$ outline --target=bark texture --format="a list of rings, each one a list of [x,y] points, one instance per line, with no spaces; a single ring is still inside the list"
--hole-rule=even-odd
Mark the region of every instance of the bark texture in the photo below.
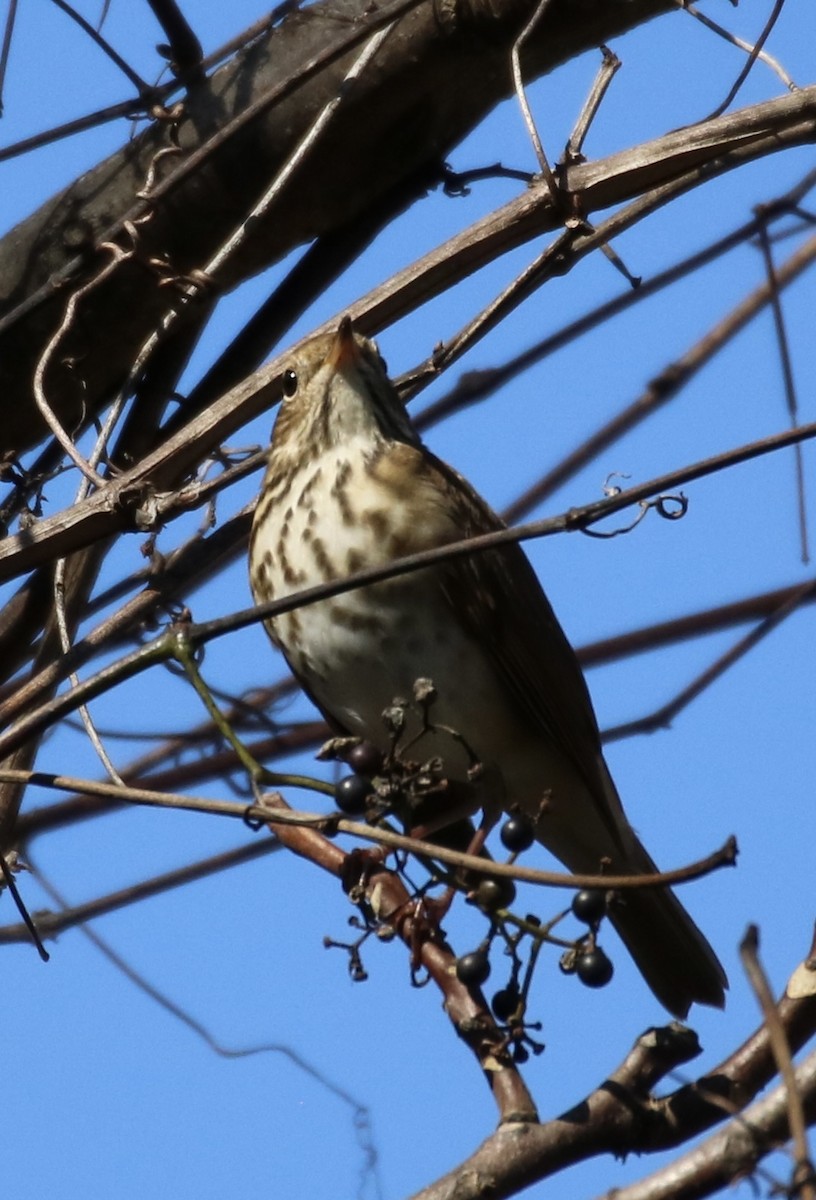
[[[45,376],[47,400],[70,432],[97,411],[126,376],[138,350],[175,296],[166,280],[198,270],[246,214],[339,85],[369,34],[397,13],[397,25],[335,117],[327,134],[313,147],[271,211],[214,282],[215,289],[228,290],[305,242],[341,227],[393,195],[408,205],[424,182],[431,184],[450,149],[511,91],[509,48],[535,7],[529,0],[403,0],[377,8],[364,0],[323,0],[268,30],[210,78],[191,87],[177,131],[181,153],[161,159],[149,208],[138,196],[157,151],[170,143],[168,122],[156,119],[143,133],[56,196],[0,240],[0,394],[3,406],[0,453],[19,454],[39,442],[46,431],[31,396],[34,367],[61,320],[69,295],[109,260],[99,243],[113,239],[124,249],[135,243],[122,222],[147,212],[150,218],[137,226],[134,255],[82,298],[72,328],[62,340]],[[553,0],[525,51],[524,71],[530,78],[673,6],[665,0]],[[204,322],[193,302],[186,322]]]

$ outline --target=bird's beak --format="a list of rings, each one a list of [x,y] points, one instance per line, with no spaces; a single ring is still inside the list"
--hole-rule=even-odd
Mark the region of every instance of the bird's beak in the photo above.
[[[351,318],[347,314],[342,320],[331,345],[327,360],[330,365],[336,370],[340,370],[360,361],[362,356],[354,335]]]

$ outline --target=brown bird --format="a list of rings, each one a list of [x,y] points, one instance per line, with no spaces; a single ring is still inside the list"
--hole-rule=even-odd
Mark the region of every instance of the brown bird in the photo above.
[[[398,696],[410,697],[416,679],[430,677],[437,691],[432,720],[461,733],[484,766],[491,794],[501,807],[523,809],[536,821],[536,838],[573,872],[651,873],[657,869],[628,822],[601,750],[598,726],[580,666],[521,547],[514,544],[443,563],[314,603],[267,621],[267,630],[305,689],[336,728],[387,749],[390,740],[381,713]],[[503,522],[460,475],[425,449],[391,383],[375,343],[355,334],[347,317],[336,333],[313,338],[295,354],[283,377],[284,398],[275,426],[269,460],[255,515],[250,546],[250,580],[256,602],[261,603],[429,548],[502,528]],[[653,992],[671,1013],[684,1018],[693,1001],[723,1007],[726,976],[711,946],[669,889],[636,889],[621,893],[609,916]],[[422,741],[422,757],[443,756],[445,775],[463,781],[469,764],[465,751],[441,734]]]

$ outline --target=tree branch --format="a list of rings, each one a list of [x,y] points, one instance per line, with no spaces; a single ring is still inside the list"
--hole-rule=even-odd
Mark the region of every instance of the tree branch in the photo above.
[[[7,317],[16,314],[0,340],[0,392],[19,397],[0,430],[0,447],[20,452],[42,437],[42,424],[27,400],[28,384],[44,344],[59,321],[66,284],[79,282],[101,243],[117,239],[125,221],[149,213],[151,218],[138,234],[141,262],[163,257],[180,276],[201,267],[245,214],[318,113],[336,93],[352,52],[378,28],[403,17],[363,88],[345,110],[333,137],[308,162],[219,282],[226,290],[272,263],[294,247],[348,222],[402,186],[408,204],[417,185],[510,89],[507,62],[511,43],[526,19],[530,0],[500,0],[492,5],[401,0],[373,8],[364,0],[321,0],[266,31],[232,61],[188,94],[178,133],[184,157],[174,171],[153,187],[151,198],[134,204],[155,154],[165,143],[166,112],[139,138],[75,182],[0,242],[0,269]],[[65,347],[66,357],[82,360],[83,401],[92,415],[122,377],[167,308],[167,295],[150,269],[130,261],[90,300],[84,311],[91,340],[80,331]],[[537,74],[671,7],[667,0],[584,0],[577,14],[562,5],[538,26],[527,47],[526,69]],[[67,371],[52,372],[48,396],[63,426],[74,427],[79,411],[75,384]]]
[[[647,1031],[621,1066],[585,1100],[561,1117],[537,1126],[511,1126],[499,1129],[456,1169],[413,1197],[419,1200],[502,1200],[566,1167],[599,1154],[649,1153],[674,1147],[742,1110],[774,1076],[776,1068],[767,1029],[764,1025],[722,1063],[696,1081],[659,1100],[650,1091],[670,1071],[699,1053],[694,1033],[675,1023],[667,1028]],[[776,1145],[787,1117],[784,1090],[779,1090],[735,1121],[699,1155],[696,1150],[682,1161],[682,1186],[675,1173],[676,1163],[643,1185],[614,1191],[617,1200],[685,1200],[717,1190]],[[776,1007],[792,1050],[798,1050],[816,1031],[816,965],[811,952],[796,974],[805,970],[812,985],[791,996],[791,985]],[[816,1053],[802,1066],[799,1082],[812,1113],[816,1089]],[[774,1137],[758,1151],[754,1130],[757,1119],[774,1131]],[[702,1159],[708,1164],[710,1185],[698,1193],[694,1185]],[[734,1136],[743,1143],[742,1153],[723,1153]],[[715,1141],[719,1152],[711,1152]]]

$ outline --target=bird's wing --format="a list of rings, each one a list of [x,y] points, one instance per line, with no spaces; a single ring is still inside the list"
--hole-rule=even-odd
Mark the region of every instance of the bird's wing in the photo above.
[[[568,759],[585,782],[615,841],[620,843],[620,825],[626,819],[602,756],[599,732],[593,706],[579,662],[522,548],[515,543],[443,564],[439,573],[445,598],[489,660],[516,709],[536,735],[547,739]],[[506,527],[502,521],[464,479],[439,459],[433,463],[461,507],[457,527],[472,536]]]

